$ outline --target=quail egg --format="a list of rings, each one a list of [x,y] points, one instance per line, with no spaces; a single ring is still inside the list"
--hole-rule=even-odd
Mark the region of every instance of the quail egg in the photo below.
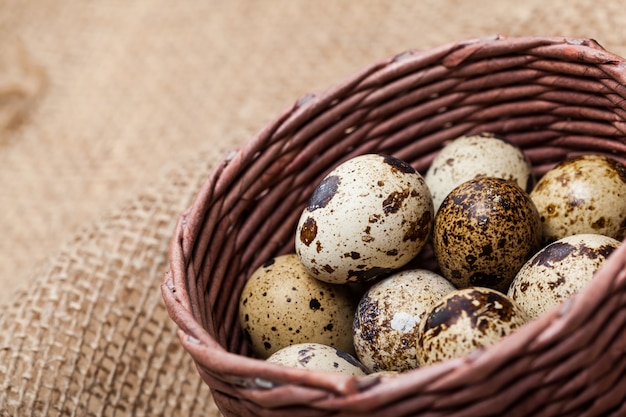
[[[450,280],[458,288],[475,286],[488,287],[505,293],[517,271],[539,248],[541,239],[541,226],[537,210],[528,194],[514,182],[494,177],[477,177],[458,186],[445,198],[435,218],[433,236],[433,250],[443,276]]]
[[[428,310],[445,295],[456,288],[442,276],[425,269],[412,269],[395,273],[372,286],[360,300],[355,316],[353,328],[355,350],[359,359],[371,372],[390,371],[402,372],[417,367],[415,348],[415,341],[418,327],[420,322]]]
[[[478,348],[486,347],[496,342],[525,324],[528,320],[527,315],[512,299],[496,290],[482,287],[472,287],[453,291],[447,295],[431,309],[422,322],[419,329],[417,339],[417,359],[420,366],[425,366],[441,361],[465,355]]]
[[[310,274],[322,281],[339,284],[370,281],[387,275],[406,264],[418,254],[429,238],[434,214],[430,192],[422,176],[406,162],[392,156],[379,154],[366,154],[349,159],[330,172],[315,189],[298,222],[295,239],[295,249],[301,261]]]
[[[267,362],[279,364],[290,367],[315,370],[344,373],[356,376],[360,376],[367,375],[367,371],[363,365],[352,355],[333,347],[327,345],[316,343],[301,343],[282,348],[271,355],[267,360]]]
[[[530,192],[535,184],[535,179],[530,161],[521,149],[503,137],[488,133],[467,136],[462,136],[447,144],[435,157],[425,175],[425,180],[432,194],[435,211],[437,211],[446,195],[460,184],[478,176],[489,176],[501,178],[516,182],[525,191]]]
[[[565,237],[549,244],[534,255],[531,259],[527,261],[517,274],[510,287],[507,294],[526,311],[530,318],[535,318],[577,293],[592,281],[593,276],[607,258],[619,245],[620,241],[607,236],[595,234],[578,234]]]
[[[622,241],[626,236],[626,167],[617,160],[602,155],[588,154],[568,159],[548,171],[538,182],[530,194],[539,212],[543,228],[543,242],[548,243],[569,235],[584,233],[594,233],[606,235]]]
[[[323,282],[311,277],[300,263],[298,257],[293,253],[275,257],[254,271],[242,290],[239,303],[239,317],[245,336],[249,341],[254,352],[261,358],[266,358],[281,348],[293,344],[307,342],[323,343],[353,354],[352,325],[354,314],[358,300],[353,295],[348,288]]]

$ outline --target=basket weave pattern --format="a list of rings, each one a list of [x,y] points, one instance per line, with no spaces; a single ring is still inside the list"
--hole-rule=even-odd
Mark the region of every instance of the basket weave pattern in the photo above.
[[[287,368],[253,358],[240,329],[237,311],[239,294],[249,275],[270,257],[293,251],[295,224],[312,191],[323,176],[340,163],[361,153],[382,152],[404,159],[423,174],[443,144],[461,135],[488,131],[506,136],[528,153],[538,177],[560,160],[583,153],[603,153],[626,163],[626,61],[591,40],[548,37],[509,38],[498,36],[449,44],[429,51],[409,51],[365,69],[324,92],[305,96],[279,116],[242,148],[226,155],[199,192],[193,204],[180,216],[170,247],[170,269],[160,287],[171,318],[177,323],[181,342],[196,363],[201,377],[212,389],[217,404],[225,415],[310,416],[344,415],[513,416],[575,416],[626,415],[626,319],[626,244],[613,253],[586,290],[493,346],[467,356],[415,370],[393,378],[357,377]],[[421,265],[433,267],[432,253],[425,251],[420,257]]]

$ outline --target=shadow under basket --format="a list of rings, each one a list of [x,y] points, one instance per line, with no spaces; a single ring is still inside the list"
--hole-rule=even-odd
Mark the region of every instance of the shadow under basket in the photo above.
[[[626,245],[620,245],[594,277],[593,285],[494,345],[474,353],[392,377],[362,377],[290,368],[254,359],[238,322],[238,298],[247,279],[256,268],[275,255],[293,252],[296,223],[315,186],[334,167],[355,155],[378,152],[402,158],[423,174],[444,143],[462,135],[490,132],[504,136],[522,148],[532,161],[537,178],[561,160],[583,153],[606,154],[626,164],[626,60],[605,50],[593,40],[550,37],[511,38],[496,36],[448,44],[428,51],[409,51],[364,69],[322,93],[305,95],[238,150],[226,155],[200,189],[191,206],[180,216],[170,247],[170,268],[160,287],[171,318],[177,323],[181,343],[196,363],[201,378],[210,386],[219,409],[227,416],[408,416],[626,416]],[[423,253],[418,261],[432,266],[432,253]]]

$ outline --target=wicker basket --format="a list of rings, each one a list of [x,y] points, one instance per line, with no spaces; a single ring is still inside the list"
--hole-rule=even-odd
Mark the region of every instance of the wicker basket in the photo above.
[[[333,166],[360,153],[383,152],[405,159],[423,174],[443,143],[461,135],[488,131],[507,136],[527,152],[539,176],[564,158],[586,152],[605,153],[626,163],[626,60],[603,49],[593,40],[540,37],[510,38],[499,36],[453,43],[427,51],[410,51],[371,66],[322,93],[307,95],[278,117],[242,148],[226,156],[202,187],[193,204],[180,217],[170,247],[170,269],[160,287],[171,318],[177,323],[181,342],[197,364],[200,376],[211,388],[218,406],[226,416],[345,416],[349,415],[392,416],[622,416],[626,415],[626,244],[612,254],[587,290],[493,346],[463,357],[408,372],[396,377],[358,377],[282,367],[253,358],[240,330],[237,311],[240,291],[251,272],[272,256],[293,251],[295,224],[315,185]],[[432,266],[432,253],[425,251],[419,262]]]

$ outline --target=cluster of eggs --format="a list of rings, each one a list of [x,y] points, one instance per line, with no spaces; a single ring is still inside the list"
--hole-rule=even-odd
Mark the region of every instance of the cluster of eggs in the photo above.
[[[398,373],[469,353],[475,349],[488,346],[581,290],[626,235],[626,166],[607,156],[589,154],[573,157],[552,168],[538,181],[534,179],[531,163],[522,150],[499,136],[483,134],[456,138],[438,153],[424,176],[403,160],[384,154],[367,154],[348,159],[331,171],[316,188],[301,215],[295,234],[295,252],[273,258],[257,269],[248,280],[240,296],[239,313],[244,333],[257,356],[282,365],[346,372],[356,375],[386,372]],[[437,271],[420,266],[416,258],[429,245],[438,266]]]

